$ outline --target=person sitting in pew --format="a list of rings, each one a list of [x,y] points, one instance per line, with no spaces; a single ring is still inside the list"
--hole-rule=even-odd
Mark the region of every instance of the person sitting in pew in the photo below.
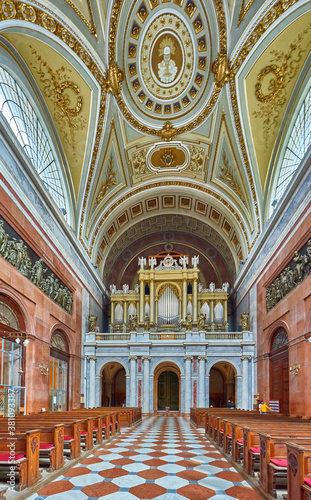
[[[235,406],[234,402],[229,399],[227,403],[227,408],[235,408]]]

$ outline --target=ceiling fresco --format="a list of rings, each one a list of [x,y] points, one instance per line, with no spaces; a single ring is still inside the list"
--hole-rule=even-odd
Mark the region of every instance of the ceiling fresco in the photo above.
[[[161,236],[174,232],[174,246],[200,252],[205,263],[203,240],[221,262],[213,271],[219,280],[224,276],[233,284],[241,264],[255,246],[265,222],[266,204],[269,198],[267,179],[273,175],[277,158],[271,154],[278,150],[285,126],[301,94],[310,66],[311,15],[310,4],[306,0],[253,1],[154,0],[116,1],[83,0],[27,1],[0,0],[0,47],[24,75],[24,82],[36,93],[54,138],[67,175],[68,190],[74,193],[72,205],[73,229],[107,286],[117,270],[127,275],[129,263],[124,261],[124,253],[130,248],[131,262],[154,245],[161,246]]]

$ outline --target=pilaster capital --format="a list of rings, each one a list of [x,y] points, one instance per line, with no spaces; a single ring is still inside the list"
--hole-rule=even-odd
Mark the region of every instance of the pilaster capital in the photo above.
[[[95,361],[96,362],[97,361],[97,357],[95,356],[86,356],[87,361],[91,362],[89,361]]]
[[[193,358],[193,356],[188,355],[184,357],[184,360],[187,361],[191,361]]]
[[[130,362],[132,361],[136,361],[137,360],[137,356],[129,356],[129,358],[128,358]]]
[[[198,360],[199,362],[202,361],[204,361],[202,362],[206,361],[207,357],[202,355],[203,356],[198,356]]]
[[[151,359],[151,357],[149,356],[142,356],[142,360],[145,361],[150,361]]]
[[[241,359],[242,363],[244,361],[249,361],[251,358],[251,356],[247,355],[243,355],[242,357],[241,355]]]

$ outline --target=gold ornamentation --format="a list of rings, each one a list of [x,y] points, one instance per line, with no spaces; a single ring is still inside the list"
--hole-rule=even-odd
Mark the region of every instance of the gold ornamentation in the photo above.
[[[204,148],[199,147],[191,145],[188,147],[191,157],[190,163],[187,169],[187,171],[189,171],[193,173],[201,174],[203,169],[204,163],[204,158],[205,152]]]
[[[102,184],[96,198],[95,207],[93,208],[96,208],[99,204],[105,197],[109,189],[113,186],[117,185],[118,183],[116,177],[116,172],[114,169],[114,165],[112,155],[110,158],[109,165],[107,171],[105,180]]]
[[[139,177],[148,174],[148,169],[146,163],[146,158],[148,150],[148,148],[143,148],[132,155],[133,166],[135,174],[135,177]]]
[[[176,158],[174,154],[169,150],[167,150],[160,158],[161,163],[163,168],[174,167],[176,164]]]
[[[109,66],[106,77],[106,92],[110,92],[114,95],[120,94],[121,90],[122,82],[124,77],[123,73],[116,62],[112,62]]]
[[[87,0],[87,4],[90,16],[91,21],[89,22],[83,15],[73,2],[70,0],[65,0],[65,1],[74,11],[86,25],[94,36],[97,38],[96,30],[96,26],[95,26],[93,14],[91,4],[91,0]]]
[[[54,103],[54,118],[60,127],[65,142],[71,146],[73,150],[73,156],[77,159],[76,148],[75,132],[84,128],[86,124],[84,118],[78,116],[82,110],[83,102],[83,98],[79,95],[80,91],[78,86],[73,82],[68,79],[68,75],[72,70],[62,67],[54,71],[36,50],[32,48],[32,53],[36,60],[31,64],[37,72],[43,85],[43,94]],[[72,102],[71,94],[66,92],[68,89],[77,95],[76,101]]]
[[[2,5],[2,11],[6,19],[11,19],[15,17],[16,15],[16,10],[13,2],[11,1],[4,1]]]
[[[212,72],[214,73],[215,83],[216,86],[221,88],[232,79],[234,78],[234,74],[231,68],[229,60],[227,54],[223,53],[218,53],[216,60],[212,64]]]
[[[271,59],[278,64],[270,64],[261,70],[257,77],[258,81],[255,86],[255,94],[259,103],[259,111],[253,111],[253,117],[263,119],[263,137],[266,147],[268,147],[268,143],[271,136],[271,132],[278,126],[281,110],[284,106],[287,100],[287,92],[286,87],[297,74],[300,68],[300,64],[302,60],[302,55],[307,50],[302,48],[301,44],[305,37],[310,32],[311,24],[310,24],[297,38],[290,46],[288,51],[273,50],[271,53]],[[262,90],[262,81],[269,75],[274,76],[269,81],[267,88],[268,92],[264,94]]]
[[[228,159],[226,155],[225,151],[223,151],[223,162],[224,166],[221,166],[220,169],[221,171],[218,177],[221,180],[230,187],[231,187],[244,204],[245,204],[245,197],[241,188],[239,184],[236,180],[233,171],[234,170],[230,167]]]
[[[242,0],[241,8],[239,14],[238,25],[237,23],[238,27],[242,21],[243,21],[246,14],[254,2],[256,0],[248,0],[248,3],[246,4],[245,0]]]
[[[176,129],[174,129],[174,128],[168,120],[163,127],[161,131],[161,135],[163,140],[168,141],[172,140],[177,134],[178,133]]]
[[[36,18],[36,12],[34,8],[26,4],[21,4],[20,8],[23,16],[26,21],[35,22]]]

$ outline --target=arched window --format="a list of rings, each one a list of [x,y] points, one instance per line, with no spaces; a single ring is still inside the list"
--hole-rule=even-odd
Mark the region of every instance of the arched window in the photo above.
[[[22,385],[24,372],[23,367],[23,347],[19,340],[20,325],[17,314],[11,306],[3,300],[0,300],[0,414],[8,417],[8,409],[14,405],[14,410],[17,414],[23,412],[25,408],[25,389]],[[12,402],[12,396],[14,399]]]
[[[64,215],[66,215],[68,208],[67,200],[65,198],[62,180],[61,167],[56,160],[52,151],[50,143],[38,116],[35,112],[32,105],[23,91],[12,76],[2,67],[0,67],[0,111],[6,119],[13,132],[51,196]]]
[[[290,136],[285,149],[281,166],[277,178],[275,190],[272,198],[274,206],[281,199],[292,179],[311,143],[311,88],[310,88],[301,106],[292,128]]]
[[[49,376],[49,409],[53,411],[58,411],[67,410],[68,388],[68,373],[69,359],[68,348],[66,340],[61,332],[55,331],[52,336],[51,341]]]

